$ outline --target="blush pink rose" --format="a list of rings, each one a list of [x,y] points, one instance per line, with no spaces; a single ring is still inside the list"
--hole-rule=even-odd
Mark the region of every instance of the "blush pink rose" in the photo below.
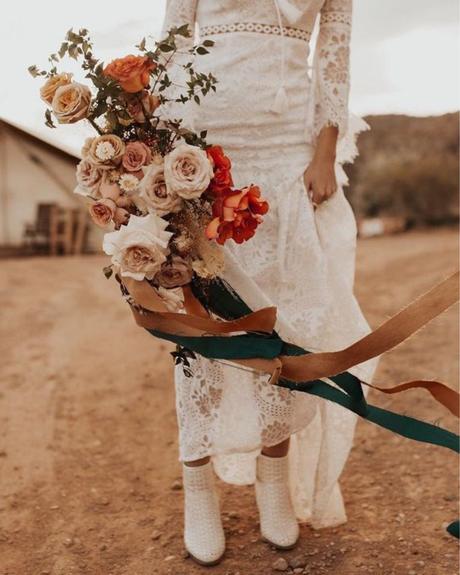
[[[114,217],[117,210],[117,206],[113,200],[109,198],[104,198],[90,205],[89,209],[90,215],[92,219],[95,224],[101,227],[105,227],[111,222]]]
[[[131,142],[127,144],[122,160],[122,164],[126,171],[131,172],[138,172],[144,166],[150,163],[152,159],[152,154],[150,149],[142,142]]]

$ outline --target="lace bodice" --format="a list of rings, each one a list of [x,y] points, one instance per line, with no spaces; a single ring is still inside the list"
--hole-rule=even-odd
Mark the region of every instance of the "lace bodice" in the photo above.
[[[348,116],[349,72],[349,52],[351,25],[352,0],[258,0],[251,2],[244,0],[223,0],[219,2],[212,0],[167,0],[167,8],[164,29],[188,23],[193,29],[197,24],[198,30],[211,27],[225,31],[229,25],[249,23],[266,25],[274,33],[279,33],[279,25],[311,34],[314,28],[316,20],[319,19],[319,31],[316,42],[312,78],[313,96],[308,104],[311,111],[310,127],[316,136],[324,126],[333,125],[338,126],[340,139],[346,133]],[[279,53],[272,54],[274,71],[279,65]],[[286,35],[286,42],[296,37],[296,33]],[[278,80],[283,70],[274,73],[273,80]],[[289,75],[289,61],[285,72]]]

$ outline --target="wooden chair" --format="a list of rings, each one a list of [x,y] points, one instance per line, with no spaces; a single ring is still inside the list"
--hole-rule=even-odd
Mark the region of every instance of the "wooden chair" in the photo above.
[[[84,253],[88,228],[88,220],[86,212],[79,209],[63,208],[55,204],[38,204],[35,224],[27,224],[24,233],[24,244],[28,252],[35,253],[48,253],[53,256],[60,254],[67,255]]]

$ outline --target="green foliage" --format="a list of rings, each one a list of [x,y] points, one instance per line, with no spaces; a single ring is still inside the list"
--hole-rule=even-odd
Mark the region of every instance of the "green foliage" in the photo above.
[[[87,119],[99,134],[114,133],[125,139],[140,139],[154,144],[160,153],[167,153],[178,138],[202,147],[206,146],[205,138],[181,127],[181,121],[168,121],[159,129],[159,117],[145,105],[145,99],[149,94],[158,97],[161,104],[173,101],[184,104],[190,101],[200,104],[202,98],[211,91],[215,91],[217,80],[212,74],[206,74],[195,71],[193,64],[195,58],[208,54],[214,42],[207,40],[184,51],[180,48],[184,38],[191,38],[192,34],[188,25],[171,28],[164,38],[150,47],[146,38],[142,39],[136,47],[142,55],[154,63],[149,86],[137,93],[126,93],[118,82],[104,74],[104,63],[93,56],[93,45],[87,29],[83,28],[77,31],[69,30],[56,53],[51,54],[48,59],[50,66],[49,70],[42,70],[34,65],[27,68],[32,77],[44,77],[49,78],[59,73],[58,67],[63,59],[70,58],[81,62],[81,67],[86,73],[85,77],[93,84],[95,93],[88,114]],[[172,81],[169,71],[175,67],[183,68],[184,86],[179,86]],[[54,127],[51,110],[45,112],[45,123],[49,128]],[[130,107],[139,111],[134,117],[129,113]],[[168,94],[173,87],[175,92],[173,99]],[[175,62],[179,54],[181,62]],[[184,54],[188,57],[184,63]]]

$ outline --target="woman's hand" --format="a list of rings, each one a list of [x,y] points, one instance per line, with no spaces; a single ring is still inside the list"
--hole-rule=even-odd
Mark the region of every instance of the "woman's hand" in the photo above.
[[[315,207],[328,200],[337,190],[337,185],[335,173],[334,162],[327,160],[321,160],[314,158],[308,167],[304,175],[305,184],[310,197]]]
[[[328,200],[337,190],[337,184],[335,172],[336,145],[337,143],[338,129],[334,126],[327,126],[321,130],[318,139],[315,154],[304,175],[305,186],[315,207]]]

